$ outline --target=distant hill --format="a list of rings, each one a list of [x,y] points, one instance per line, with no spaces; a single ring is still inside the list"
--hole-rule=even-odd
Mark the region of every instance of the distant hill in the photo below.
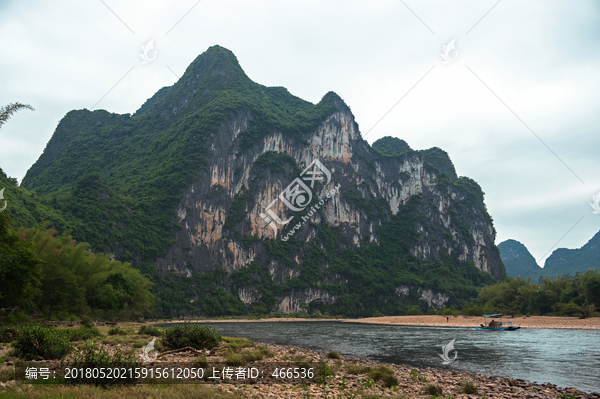
[[[546,276],[554,279],[560,274],[566,277],[571,277],[575,276],[577,272],[584,272],[588,270],[600,269],[600,232],[599,232],[582,247],[578,249],[572,249],[560,248],[555,250],[546,260],[543,268],[539,267],[536,263],[534,258],[523,244],[515,240],[510,239],[503,242],[498,245],[502,259],[506,269],[507,275],[513,277],[520,276],[524,278],[531,277],[536,281],[539,277]]]
[[[524,244],[518,241],[510,239],[503,242],[498,245],[501,257],[505,266],[507,276],[514,277],[520,276],[524,278],[531,277],[535,279],[539,277],[543,269],[539,266],[537,264],[534,257],[530,253]]]
[[[578,271],[583,272],[595,269],[600,269],[600,232],[599,232],[582,247],[578,249],[572,249],[560,248],[554,251],[546,260],[542,274],[552,278],[556,277],[559,273],[563,275],[568,274],[574,276]]]

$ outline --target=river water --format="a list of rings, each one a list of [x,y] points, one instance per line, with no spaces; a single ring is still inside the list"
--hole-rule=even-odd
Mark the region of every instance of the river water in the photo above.
[[[494,376],[519,378],[538,383],[550,382],[562,387],[573,387],[586,392],[600,391],[600,330],[548,329],[523,329],[516,331],[478,331],[473,328],[374,325],[331,321],[302,322],[229,322],[207,323],[222,335],[247,338],[257,342],[296,346],[324,351],[336,350],[343,355],[390,363],[401,364],[417,367],[448,368]],[[450,365],[443,365],[440,356],[443,346],[453,340],[457,358]],[[449,358],[454,358],[455,352],[451,350]]]

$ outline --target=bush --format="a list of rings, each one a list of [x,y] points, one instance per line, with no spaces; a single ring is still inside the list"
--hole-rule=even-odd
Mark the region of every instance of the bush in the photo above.
[[[176,326],[165,329],[164,335],[161,341],[163,345],[166,349],[178,349],[186,347],[191,347],[198,350],[205,349],[211,349],[219,345],[221,338],[217,333],[215,329],[210,327],[197,324],[192,325],[187,323],[182,326]]]
[[[365,374],[371,371],[371,367],[352,364],[349,364],[345,366],[345,371],[350,374],[358,375],[361,374]]]
[[[205,355],[199,355],[196,359],[195,364],[194,362],[194,367],[199,368],[204,368],[208,367],[208,361]]]
[[[81,321],[81,325],[84,327],[92,328],[93,326],[91,319],[87,316],[85,316]]]
[[[408,310],[407,314],[410,315],[422,315],[421,308],[419,305],[414,305]]]
[[[258,349],[263,356],[266,357],[271,357],[275,356],[275,352],[272,351],[265,346],[258,346]]]
[[[236,353],[230,352],[228,352],[224,354],[224,360],[227,365],[230,366],[238,367],[244,365],[244,361],[242,355]]]
[[[15,340],[17,336],[17,328],[15,327],[0,327],[0,343],[9,343]]]
[[[251,341],[245,338],[223,337],[221,337],[222,340],[227,343],[230,349],[234,352],[239,352],[242,348],[253,347],[254,343]]]
[[[143,334],[157,337],[162,336],[162,331],[157,327],[143,325],[145,326],[141,326],[138,332],[138,334]]]
[[[37,360],[38,357],[45,359],[57,359],[71,352],[72,346],[70,339],[69,332],[59,329],[50,329],[44,328],[38,325],[28,325],[18,328],[16,340],[13,345],[16,356],[24,360]]]
[[[460,381],[459,385],[465,394],[472,394],[476,395],[478,394],[478,390],[477,386],[474,382],[470,381]]]
[[[69,378],[64,381],[74,384],[82,383],[106,386],[106,385],[125,384],[131,384],[136,382],[135,373],[129,373],[130,368],[137,368],[141,367],[141,362],[137,360],[134,352],[123,353],[119,350],[112,354],[101,347],[98,350],[95,345],[88,341],[84,346],[80,352],[75,354],[72,359],[68,362],[67,367],[79,369],[79,368],[96,369],[115,369],[124,370],[125,378],[102,378],[99,374],[95,379],[93,374],[78,374],[77,378]],[[120,372],[121,377],[124,372]]]
[[[117,326],[112,328],[108,331],[109,336],[110,335],[126,335],[128,334],[126,330],[120,328],[120,327]]]
[[[259,350],[255,350],[253,351],[244,351],[241,353],[242,357],[243,362],[251,362],[263,360],[264,356],[262,352]]]
[[[314,378],[313,378],[318,385],[321,385],[325,383],[333,378],[333,372],[327,363],[323,363],[321,367],[317,370],[316,370]]]
[[[96,337],[102,336],[101,332],[97,328],[93,327],[79,327],[72,330],[67,330],[67,332],[71,341],[78,341],[90,339]]]
[[[341,359],[341,355],[336,351],[331,351],[326,354],[327,359],[328,358],[333,359]]]
[[[385,365],[379,365],[374,369],[368,372],[367,375],[368,376],[375,381],[382,381],[385,387],[390,387],[398,385],[398,380],[393,370]]]
[[[455,316],[460,314],[461,312],[458,311],[450,308],[443,308],[445,309],[441,309],[436,312],[437,315],[451,316]]]
[[[437,384],[427,384],[429,385],[425,386],[425,391],[428,395],[437,396],[442,396],[443,394],[443,390],[441,386]]]

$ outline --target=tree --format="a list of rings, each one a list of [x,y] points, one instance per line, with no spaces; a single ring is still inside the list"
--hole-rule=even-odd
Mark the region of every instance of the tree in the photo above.
[[[40,292],[41,275],[43,262],[34,253],[34,249],[30,242],[23,240],[15,233],[10,230],[10,218],[6,215],[0,212],[0,282],[0,308],[12,307],[17,306],[23,309],[31,309],[34,304],[34,300]]]
[[[598,306],[600,306],[600,276],[594,275],[588,278],[585,283],[586,295],[589,301],[593,303]]]
[[[84,314],[91,312],[101,317],[139,317],[154,305],[154,300],[150,290],[152,283],[136,269],[131,268],[129,264],[111,260],[111,254],[95,254],[89,251],[89,243],[78,243],[68,234],[57,236],[57,231],[53,229],[47,230],[39,226],[38,228],[20,229],[19,234],[23,239],[31,242],[38,257],[44,262],[42,267],[41,286],[36,301],[38,308],[50,318],[57,312]]]
[[[14,102],[5,106],[0,106],[0,129],[6,121],[16,112],[21,109],[26,108],[26,109],[35,110],[32,106],[28,104],[22,104],[18,102]]]
[[[596,309],[595,305],[590,304],[586,301],[582,306],[578,306],[572,302],[565,304],[559,304],[558,307],[563,313],[570,314],[578,313],[581,315],[580,319],[584,319],[590,316]]]

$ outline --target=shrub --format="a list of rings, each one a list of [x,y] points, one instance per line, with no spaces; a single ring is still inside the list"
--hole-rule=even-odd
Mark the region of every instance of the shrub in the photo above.
[[[307,369],[311,367],[312,367],[306,360],[304,357],[300,356],[294,356],[292,360],[295,364],[296,367],[303,368]]]
[[[326,354],[327,359],[328,358],[333,359],[341,359],[341,355],[336,351],[331,351]]]
[[[331,369],[328,365],[327,363],[323,363],[321,367],[317,370],[313,379],[315,380],[318,385],[321,385],[325,383],[333,378],[333,373]]]
[[[393,370],[385,365],[379,365],[374,369],[368,372],[367,375],[368,376],[375,381],[382,381],[386,387],[390,387],[398,385],[398,380]]]
[[[221,337],[222,340],[227,343],[230,349],[234,352],[238,352],[243,348],[249,347],[253,347],[254,345],[255,344],[251,341],[245,338],[223,337]]]
[[[71,341],[78,341],[90,339],[96,337],[102,336],[101,332],[97,328],[93,327],[79,327],[72,330],[67,330],[67,332]]]
[[[138,334],[143,334],[157,337],[162,336],[162,331],[157,327],[143,325],[145,326],[141,326],[138,332]]]
[[[242,355],[242,360],[245,362],[251,362],[263,360],[264,356],[261,352],[260,350],[255,350],[253,351],[243,351],[241,355]]]
[[[125,377],[113,378],[109,378],[103,377],[98,374],[95,379],[93,374],[77,374],[77,378],[64,379],[67,383],[77,384],[81,383],[99,385],[131,384],[136,382],[135,373],[130,373],[128,369],[141,367],[141,362],[137,360],[134,352],[124,353],[119,350],[112,354],[101,347],[98,350],[95,345],[89,341],[86,342],[81,351],[75,354],[66,366],[70,368],[105,369],[120,369],[119,377],[124,373]]]
[[[199,355],[196,359],[194,366],[195,367],[200,368],[204,368],[208,367],[208,361],[205,355]]]
[[[437,384],[429,384],[425,386],[425,391],[428,395],[437,396],[442,396],[443,392],[443,390],[441,386]]]
[[[418,371],[416,369],[412,369],[410,372],[409,376],[412,380],[416,381],[418,378]]]
[[[35,360],[39,357],[46,359],[57,359],[69,353],[72,349],[72,345],[70,341],[69,332],[59,329],[47,329],[37,325],[27,325],[18,328],[16,340],[13,344],[16,356],[24,360]]]
[[[207,348],[208,349],[216,347],[220,342],[221,338],[217,333],[215,329],[210,327],[197,324],[192,325],[187,323],[182,326],[176,326],[165,329],[164,335],[161,341],[163,345],[166,349],[178,349],[186,347],[191,347],[198,350]]]
[[[408,310],[407,314],[410,315],[420,315],[422,314],[421,309],[422,308],[418,305],[414,305]]]
[[[118,326],[111,328],[108,332],[109,335],[126,335],[128,334],[126,330],[122,329]]]
[[[92,328],[93,326],[91,319],[87,316],[85,316],[81,321],[81,325],[84,327]]]
[[[350,374],[358,375],[361,374],[365,374],[371,371],[371,367],[352,364],[349,364],[345,366],[345,371]]]
[[[478,390],[477,386],[474,382],[470,381],[461,381],[459,384],[461,388],[465,394],[472,394],[476,395],[478,394]]]
[[[15,340],[17,336],[17,328],[13,327],[1,327],[0,325],[0,343],[9,343]]]
[[[232,352],[228,352],[224,354],[224,360],[227,365],[237,367],[241,366],[245,363],[243,359],[242,355]]]
[[[437,315],[452,316],[456,316],[460,314],[462,312],[453,309],[451,308],[443,308],[445,309],[441,309],[436,312]]]
[[[272,351],[265,346],[258,346],[258,349],[263,356],[266,357],[271,357],[275,356],[275,352]]]

